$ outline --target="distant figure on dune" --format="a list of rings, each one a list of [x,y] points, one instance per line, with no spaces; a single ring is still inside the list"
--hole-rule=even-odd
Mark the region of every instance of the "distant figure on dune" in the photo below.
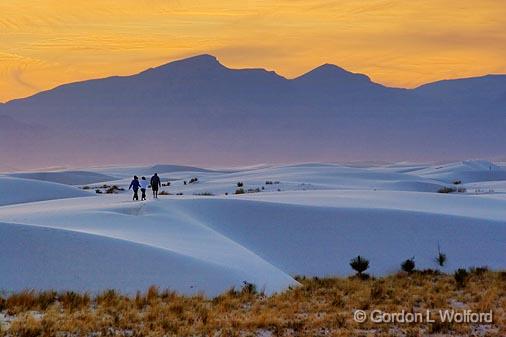
[[[133,180],[132,180],[128,190],[133,189],[134,194],[133,195],[133,200],[139,200],[138,195],[138,190],[140,186],[140,184],[137,176],[134,176]]]
[[[147,182],[146,177],[143,176],[140,181],[140,188],[142,193],[141,198],[142,201],[146,200],[146,190],[148,186],[148,180]]]
[[[161,182],[159,177],[156,172],[151,178],[150,182],[153,193],[153,196],[156,200],[158,197],[158,191],[160,186],[161,188]]]

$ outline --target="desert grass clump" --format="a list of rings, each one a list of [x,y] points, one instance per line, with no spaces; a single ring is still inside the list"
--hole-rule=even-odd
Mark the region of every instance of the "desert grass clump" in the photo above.
[[[67,291],[62,293],[58,294],[58,300],[63,308],[70,311],[75,311],[82,308],[86,307],[91,303],[91,299],[89,293],[79,293],[72,291]]]
[[[370,322],[358,323],[353,320],[353,312],[358,309],[370,311],[376,309],[386,312],[447,309],[455,304],[458,311],[461,306],[480,312],[494,310],[494,323],[484,335],[491,337],[506,337],[506,313],[503,309],[506,304],[506,273],[487,270],[482,273],[470,271],[464,288],[456,288],[454,276],[435,271],[431,273],[415,272],[409,275],[402,273],[371,279],[366,282],[357,277],[295,277],[299,284],[275,294],[263,295],[254,284],[246,281],[240,288],[232,288],[212,298],[199,294],[186,296],[170,290],[162,290],[155,286],[129,297],[111,289],[90,297],[90,301],[81,301],[81,293],[59,292],[53,302],[55,295],[27,291],[21,296],[13,294],[9,305],[18,307],[11,325],[3,325],[1,337],[70,336],[178,336],[185,337],[212,336],[373,336],[395,337],[440,334],[460,336],[472,335],[476,325],[465,323],[457,324],[422,322],[414,325],[391,323],[380,325]],[[67,293],[67,303],[74,303],[75,310],[67,310],[72,304],[63,304],[63,295]],[[3,308],[7,311],[12,310],[7,305],[8,296],[4,296]],[[41,301],[46,302],[45,309],[41,309]]]
[[[469,270],[470,274],[475,275],[473,276],[481,277],[488,272],[489,272],[489,268],[487,266],[483,266],[481,267],[470,267]]]
[[[48,306],[56,301],[56,292],[52,291],[37,292],[34,290],[24,290],[20,292],[12,294],[6,298],[3,302],[3,308],[6,309],[9,314],[15,314],[21,312],[32,310],[45,310]]]
[[[243,281],[243,285],[241,291],[242,294],[252,295],[256,295],[258,293],[257,288],[257,287],[254,283],[246,282],[248,281]]]
[[[235,194],[244,194],[245,192],[246,191],[242,188],[238,188],[237,190],[236,188]]]
[[[454,276],[455,281],[458,288],[464,288],[467,280],[469,276],[469,274],[466,269],[460,268],[455,271],[453,276]]]
[[[116,290],[112,289],[108,289],[97,295],[95,300],[96,304],[106,308],[117,306],[121,299],[121,296]]]
[[[33,317],[33,315],[29,313],[24,313],[14,320],[11,325],[9,329],[9,336],[24,337],[38,337],[44,335],[44,331],[40,320]]]

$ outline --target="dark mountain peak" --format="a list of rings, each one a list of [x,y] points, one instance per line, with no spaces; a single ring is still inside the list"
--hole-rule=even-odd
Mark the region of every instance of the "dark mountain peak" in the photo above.
[[[147,71],[158,70],[187,69],[197,69],[201,71],[207,69],[220,69],[225,68],[218,60],[216,57],[208,54],[202,54],[170,62],[160,66],[152,68]]]
[[[369,77],[365,75],[357,73],[353,73],[345,69],[333,64],[326,63],[314,69],[295,79],[295,80],[300,81],[305,81],[325,83],[335,83],[348,83],[351,81],[355,82],[372,83]]]
[[[181,64],[181,63],[193,65],[208,65],[212,66],[221,65],[217,58],[215,56],[208,54],[200,54],[202,55],[198,55],[179,60],[169,63],[170,64]]]
[[[333,73],[350,74],[354,74],[348,71],[343,68],[333,64],[326,63],[312,70],[318,72]]]

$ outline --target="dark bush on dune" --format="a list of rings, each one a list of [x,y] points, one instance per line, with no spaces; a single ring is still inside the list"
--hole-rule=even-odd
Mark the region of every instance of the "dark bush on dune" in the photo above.
[[[244,183],[242,182],[238,182],[237,185],[237,187],[243,187],[244,185]]]
[[[457,189],[449,187],[445,187],[447,186],[441,188],[436,192],[441,193],[452,193],[457,191]]]
[[[235,194],[244,194],[245,192],[246,191],[242,188],[238,188],[237,190],[236,188]]]
[[[447,259],[446,254],[442,253],[439,246],[438,247],[438,254],[435,259],[435,261],[440,267],[444,267],[444,266],[446,263]]]
[[[114,185],[112,186],[106,190],[106,193],[109,194],[115,194],[119,192],[120,191],[124,191],[124,188],[119,188],[118,186]]]
[[[369,268],[369,261],[365,258],[359,255],[351,260],[350,263],[351,268],[356,271],[358,276],[362,278],[367,278],[368,275],[362,273],[365,271]]]
[[[466,269],[460,268],[454,272],[454,278],[456,282],[458,288],[462,288],[465,287],[465,284],[469,276],[469,274]]]
[[[412,258],[404,261],[401,265],[401,267],[404,272],[411,273],[414,271],[415,267],[415,263],[414,258]]]
[[[214,194],[210,192],[198,192],[200,193],[195,193],[192,195],[199,196],[214,196]]]

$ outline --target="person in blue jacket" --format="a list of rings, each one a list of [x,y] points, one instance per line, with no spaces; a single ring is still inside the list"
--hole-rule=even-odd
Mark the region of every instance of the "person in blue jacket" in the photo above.
[[[134,176],[133,180],[132,180],[128,190],[133,189],[134,194],[133,195],[133,200],[139,200],[138,193],[138,192],[140,185],[139,181],[137,176]]]

